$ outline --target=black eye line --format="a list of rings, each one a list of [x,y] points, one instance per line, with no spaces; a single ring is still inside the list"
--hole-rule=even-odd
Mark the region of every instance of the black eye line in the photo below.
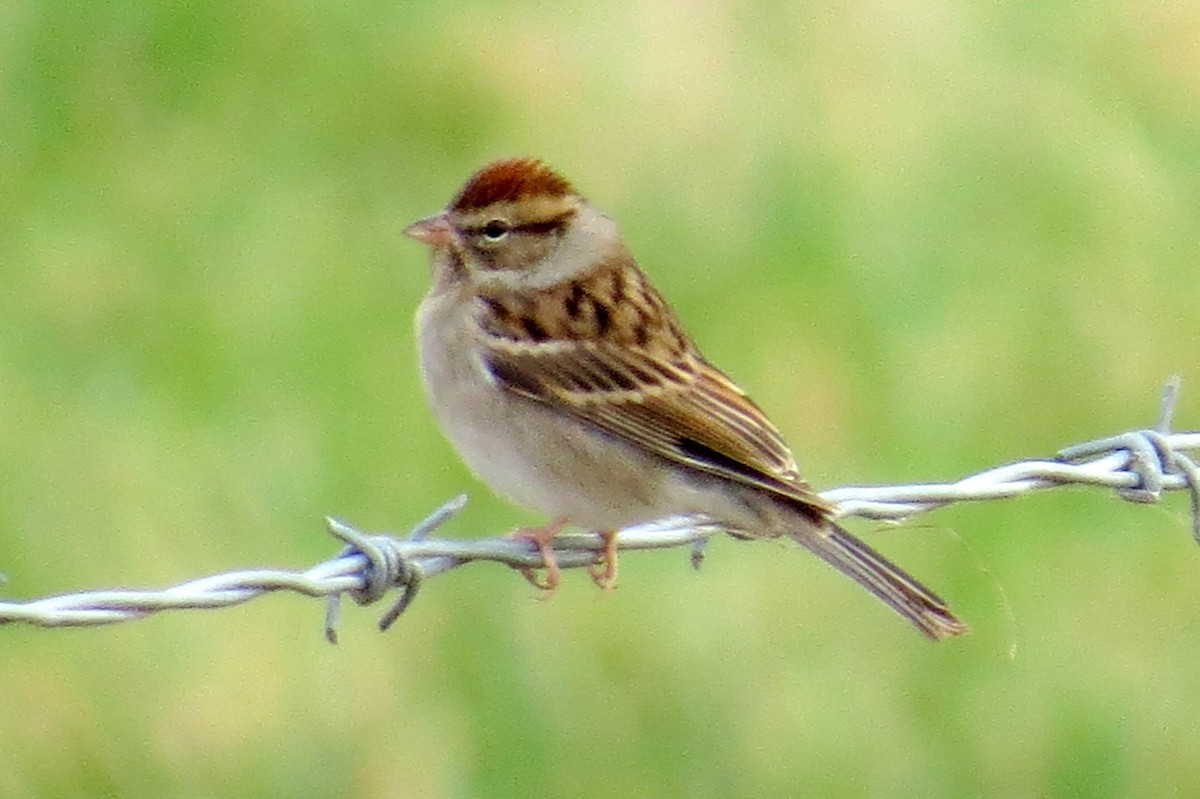
[[[546,221],[526,223],[526,224],[512,228],[521,232],[538,233],[548,232],[560,229],[565,225],[565,219],[554,219]]]
[[[474,235],[486,235],[487,231],[495,227],[503,226],[508,233],[544,233],[562,228],[566,221],[560,218],[550,220],[517,224],[506,223],[501,220],[492,220],[485,224],[466,227],[465,232]]]

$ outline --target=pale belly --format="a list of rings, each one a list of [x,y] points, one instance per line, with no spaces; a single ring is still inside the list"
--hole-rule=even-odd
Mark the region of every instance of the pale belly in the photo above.
[[[456,317],[454,311],[427,298],[419,314],[435,324],[417,324],[422,376],[428,400],[443,432],[470,470],[493,490],[519,504],[594,530],[616,529],[688,509],[663,508],[664,482],[673,482],[659,461],[533,400],[515,395],[496,383],[468,345],[467,321]]]

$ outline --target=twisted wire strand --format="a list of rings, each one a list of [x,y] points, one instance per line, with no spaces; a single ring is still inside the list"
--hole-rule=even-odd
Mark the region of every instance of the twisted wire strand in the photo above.
[[[167,610],[212,609],[237,605],[271,592],[286,591],[328,599],[324,634],[334,643],[343,594],[362,606],[378,601],[396,588],[400,596],[378,622],[385,631],[412,602],[425,580],[473,561],[491,561],[519,569],[543,567],[543,560],[529,542],[502,537],[472,540],[429,538],[430,534],[466,504],[465,494],[450,500],[413,528],[405,538],[368,534],[334,518],[326,519],[328,532],[346,545],[338,556],[301,572],[271,569],[239,570],[196,579],[162,590],[105,590],[77,592],[18,602],[0,602],[0,624],[21,623],[44,627],[91,626],[128,621]],[[1126,501],[1155,503],[1165,491],[1189,491],[1193,535],[1200,543],[1200,468],[1189,453],[1200,450],[1200,432],[1170,433],[1169,428],[1179,389],[1177,377],[1166,384],[1158,426],[1067,447],[1054,459],[1029,460],[998,466],[949,483],[844,487],[821,494],[836,505],[840,517],[900,520],[956,502],[997,500],[1066,485],[1080,485],[1111,489]],[[707,540],[722,530],[715,523],[699,517],[673,517],[620,530],[617,540],[618,551],[690,547],[693,566],[699,567]],[[603,556],[603,542],[595,533],[559,536],[552,544],[561,569],[595,565]]]

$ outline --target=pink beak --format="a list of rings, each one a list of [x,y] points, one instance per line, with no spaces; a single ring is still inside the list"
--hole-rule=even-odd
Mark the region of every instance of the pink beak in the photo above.
[[[438,214],[412,223],[403,230],[404,234],[424,244],[435,247],[447,244],[451,241],[452,230],[444,214]]]

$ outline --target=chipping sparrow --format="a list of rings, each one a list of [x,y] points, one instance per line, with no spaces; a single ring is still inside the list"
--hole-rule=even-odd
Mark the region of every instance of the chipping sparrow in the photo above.
[[[599,531],[606,544],[605,572],[592,576],[600,585],[612,585],[616,574],[615,529],[675,514],[704,514],[740,538],[772,538],[787,535],[863,586],[931,639],[967,631],[939,597],[832,521],[836,511],[800,478],[794,458],[777,430],[740,388],[701,356],[664,300],[640,270],[613,222],[577,193],[568,182],[538,161],[517,159],[494,162],[473,175],[443,212],[409,225],[404,233],[431,247],[433,285],[417,312],[416,327],[425,390],[442,430],[470,468],[496,491],[555,518],[544,528],[517,533],[538,545],[547,567],[545,588],[559,582],[550,541],[567,522]]]

